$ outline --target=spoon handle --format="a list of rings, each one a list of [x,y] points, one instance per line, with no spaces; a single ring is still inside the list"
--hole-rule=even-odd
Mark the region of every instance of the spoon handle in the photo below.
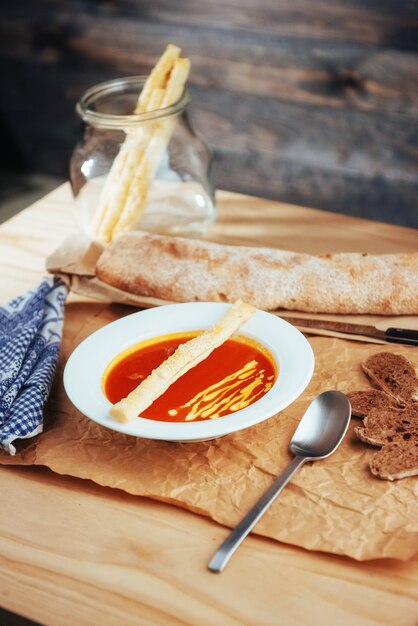
[[[298,469],[305,461],[307,457],[301,456],[295,456],[294,458],[280,475],[276,479],[244,518],[238,524],[218,549],[212,558],[208,566],[209,569],[214,572],[221,572],[231,557],[239,546],[281,491],[293,476]]]

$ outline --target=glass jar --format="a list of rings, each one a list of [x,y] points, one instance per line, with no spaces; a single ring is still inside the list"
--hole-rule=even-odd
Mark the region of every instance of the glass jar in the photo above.
[[[143,212],[133,228],[165,234],[197,237],[202,236],[215,218],[214,191],[211,176],[212,155],[206,143],[194,130],[187,115],[187,106],[190,101],[188,93],[184,92],[180,100],[171,106],[140,114],[133,114],[138,97],[145,83],[146,77],[134,76],[114,80],[99,84],[86,91],[77,104],[77,112],[83,121],[80,139],[73,152],[70,163],[70,180],[83,231],[94,239],[93,220],[96,209],[107,192],[103,185],[114,161],[127,137],[138,131],[141,136],[147,136],[170,123],[171,137],[158,154],[154,175],[146,190]]]

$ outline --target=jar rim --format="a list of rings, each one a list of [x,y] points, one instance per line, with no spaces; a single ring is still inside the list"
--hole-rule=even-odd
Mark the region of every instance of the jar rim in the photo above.
[[[123,77],[96,84],[85,91],[77,103],[76,110],[80,117],[85,121],[97,126],[117,129],[134,126],[144,122],[179,114],[185,109],[191,98],[187,90],[184,90],[181,96],[176,102],[169,106],[156,109],[148,112],[127,114],[122,115],[106,113],[102,113],[95,111],[90,108],[91,103],[96,101],[101,95],[122,92],[126,86],[138,85],[138,95],[148,77],[143,75],[135,75],[133,76]]]

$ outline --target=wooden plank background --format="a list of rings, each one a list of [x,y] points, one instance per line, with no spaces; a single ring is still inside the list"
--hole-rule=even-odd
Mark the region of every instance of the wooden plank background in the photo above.
[[[192,60],[190,87],[193,99],[190,111],[195,126],[203,133],[215,153],[215,183],[221,188],[418,227],[418,3],[413,0],[213,0],[36,0],[21,0],[3,7],[0,28],[0,76],[1,80],[0,127],[2,134],[0,165],[67,175],[69,155],[78,135],[79,123],[73,108],[81,93],[94,83],[124,75],[147,73],[168,42],[178,43]]]

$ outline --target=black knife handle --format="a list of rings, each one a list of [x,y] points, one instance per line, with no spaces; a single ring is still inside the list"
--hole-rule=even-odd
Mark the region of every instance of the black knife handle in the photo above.
[[[397,328],[388,328],[385,332],[386,336],[386,340],[389,342],[410,345],[418,346],[418,330],[407,329]]]

